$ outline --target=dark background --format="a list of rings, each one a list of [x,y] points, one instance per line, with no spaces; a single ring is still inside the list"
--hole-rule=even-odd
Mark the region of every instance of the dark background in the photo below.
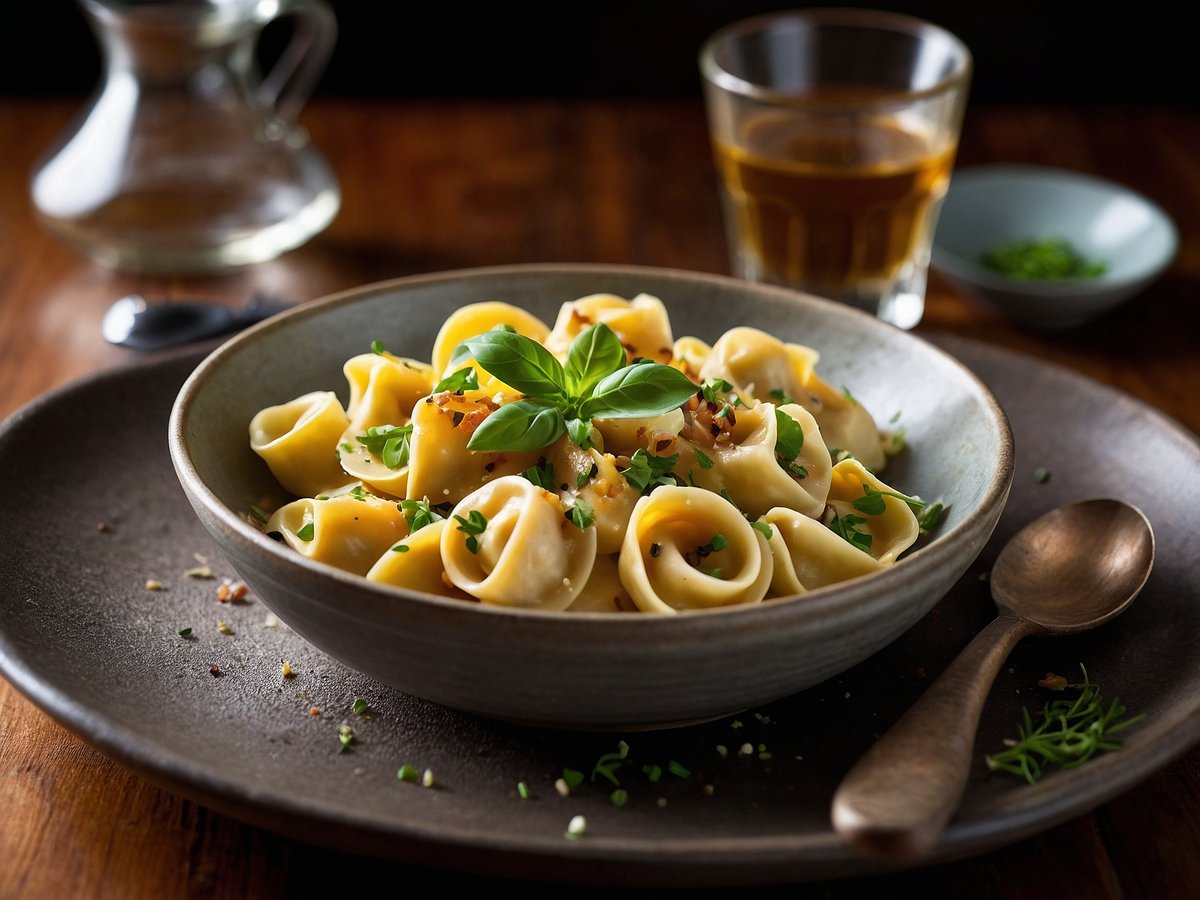
[[[521,97],[698,98],[701,90],[695,55],[704,38],[718,27],[743,16],[775,9],[826,4],[752,2],[748,0],[613,0],[609,2],[410,3],[369,0],[333,0],[339,24],[338,44],[315,94],[382,98],[461,97]],[[959,35],[973,51],[976,63],[972,102],[1043,102],[1195,105],[1200,98],[1199,46],[1181,3],[1172,8],[1163,0],[1109,4],[1026,0],[880,2],[863,5],[913,14],[944,26]],[[100,78],[101,64],[97,42],[75,0],[33,0],[6,11],[6,49],[0,56],[0,96],[81,95],[90,92]],[[286,25],[270,27],[261,46],[267,58],[286,36]]]

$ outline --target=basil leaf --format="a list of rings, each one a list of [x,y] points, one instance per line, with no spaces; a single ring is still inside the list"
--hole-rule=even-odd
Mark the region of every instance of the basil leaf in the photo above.
[[[413,430],[412,424],[402,426],[384,425],[368,428],[365,434],[357,436],[357,440],[366,447],[368,451],[379,459],[390,469],[395,470],[409,465],[411,435]]]
[[[445,391],[450,391],[460,393],[466,390],[479,390],[479,384],[475,371],[470,365],[458,369],[440,380],[434,387],[432,393],[439,393]]]
[[[637,418],[659,415],[679,407],[698,391],[696,384],[680,371],[664,364],[647,363],[627,366],[603,378],[595,387],[591,397],[582,405],[581,418]]]
[[[549,397],[566,395],[565,379],[562,366],[550,351],[537,342],[520,334],[493,330],[469,339],[464,342],[480,366],[489,373],[516,390],[535,397]]]
[[[592,427],[590,419],[571,418],[566,421],[566,430],[569,437],[573,442],[583,449],[588,449],[593,446],[592,435]]]
[[[606,324],[598,323],[582,331],[574,340],[569,348],[565,368],[566,385],[572,397],[579,398],[587,396],[593,386],[606,376],[626,365],[627,357],[626,351],[616,334]]]
[[[781,467],[790,471],[793,464],[802,451],[804,444],[804,434],[802,428],[798,422],[786,413],[776,408],[774,412],[777,425],[777,436],[775,446],[775,455]]]
[[[483,451],[523,451],[539,449],[552,443],[564,433],[566,426],[561,412],[553,403],[535,399],[525,399],[502,405],[487,417],[472,435],[467,444],[468,450]]]

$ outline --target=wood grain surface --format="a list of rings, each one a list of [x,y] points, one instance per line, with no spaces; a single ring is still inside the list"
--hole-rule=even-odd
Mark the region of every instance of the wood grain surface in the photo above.
[[[76,377],[150,358],[105,344],[98,329],[103,310],[118,296],[134,290],[153,297],[205,296],[236,306],[257,289],[299,302],[383,278],[479,265],[553,261],[633,263],[724,273],[729,271],[702,108],[690,102],[408,102],[319,100],[301,118],[338,173],[344,196],[341,212],[326,233],[279,260],[218,277],[144,277],[107,271],[59,244],[37,224],[29,207],[28,178],[33,162],[77,110],[72,101],[0,101],[0,417]],[[473,890],[478,881],[306,845],[241,823],[157,788],[59,727],[6,682],[0,682],[0,898],[269,898],[344,895],[380,884],[395,892],[425,885]],[[1029,163],[1070,168],[1117,180],[1159,201],[1181,231],[1180,253],[1170,271],[1138,299],[1095,324],[1054,336],[1031,332],[952,292],[934,275],[921,331],[958,333],[1053,361],[1128,392],[1200,433],[1200,165],[1200,112],[1173,107],[975,107],[968,111],[958,164]],[[1167,898],[1200,896],[1200,749],[1193,751],[1089,815],[993,853],[891,876],[755,890],[790,897],[1049,898]],[[546,884],[543,894],[560,896],[564,888]]]

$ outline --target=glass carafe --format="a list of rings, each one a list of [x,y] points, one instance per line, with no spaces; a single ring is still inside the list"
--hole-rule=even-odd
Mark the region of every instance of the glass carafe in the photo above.
[[[333,9],[320,0],[77,0],[99,41],[104,61],[104,78],[87,106],[37,163],[29,187],[38,219],[54,234],[105,265],[125,270],[174,273],[214,271],[265,261],[306,242],[330,223],[341,206],[337,178],[295,119],[328,61],[337,35]],[[287,45],[263,77],[256,61],[263,27],[281,16],[292,16]]]

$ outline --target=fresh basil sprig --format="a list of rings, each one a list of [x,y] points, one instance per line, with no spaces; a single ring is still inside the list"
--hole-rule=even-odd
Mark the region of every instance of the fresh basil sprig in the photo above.
[[[565,366],[539,342],[516,333],[492,330],[462,342],[480,367],[499,380],[526,395],[524,399],[502,405],[477,428],[468,443],[468,449],[480,451],[529,451],[548,446],[565,433],[582,446],[588,445],[592,418],[635,418],[659,415],[681,406],[696,390],[696,385],[680,371],[661,363],[641,362],[626,365],[626,351],[616,334],[608,326],[598,322],[579,334],[569,348]]]

